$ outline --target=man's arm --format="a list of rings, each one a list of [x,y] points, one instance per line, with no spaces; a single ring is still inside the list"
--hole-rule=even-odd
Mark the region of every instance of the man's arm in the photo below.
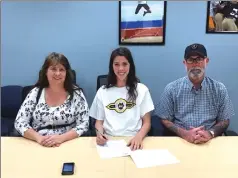
[[[191,127],[191,129],[189,130],[184,129],[175,125],[175,124],[168,120],[164,119],[162,119],[162,121],[163,125],[171,131],[175,133],[180,137],[191,143],[196,143],[194,142],[197,135],[197,131],[198,132],[202,130],[204,130],[204,126],[202,126],[195,128]]]
[[[175,133],[179,136],[183,138],[184,138],[186,134],[186,130],[183,129],[177,126],[173,123],[170,121],[166,119],[162,119],[162,121],[163,125],[171,131]]]
[[[214,132],[215,137],[220,135],[225,132],[229,125],[229,120],[221,120],[217,122],[212,128],[212,129]]]
[[[230,119],[234,114],[234,110],[233,105],[229,97],[228,92],[225,86],[222,84],[221,86],[220,84],[219,90],[220,102],[219,100],[220,106],[219,104],[219,109],[217,117],[218,118],[216,123],[212,128],[212,129],[214,132],[214,136],[218,136],[222,134],[227,129],[229,125]]]
[[[227,128],[228,128],[229,124],[229,120],[221,120],[219,121],[215,124],[209,132],[209,130],[202,130],[198,131],[198,135],[196,135],[195,139],[195,143],[199,144],[200,143],[204,143],[208,141],[214,137],[219,136],[223,133],[224,133]],[[214,136],[212,135],[210,131],[211,131],[212,130],[214,132]]]

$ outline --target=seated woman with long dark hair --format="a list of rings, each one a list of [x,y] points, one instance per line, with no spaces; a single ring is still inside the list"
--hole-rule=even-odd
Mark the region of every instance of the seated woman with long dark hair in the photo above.
[[[108,82],[106,86],[102,86],[98,91],[95,97],[92,105],[90,109],[90,116],[96,119],[95,127],[97,130],[97,136],[96,140],[97,144],[101,145],[105,144],[108,138],[107,135],[116,136],[131,136],[132,138],[128,144],[132,150],[141,149],[143,140],[149,131],[151,126],[151,120],[150,113],[154,108],[153,102],[148,88],[144,84],[140,83],[138,78],[136,77],[136,73],[132,55],[129,49],[121,47],[113,51],[111,55],[109,65]]]

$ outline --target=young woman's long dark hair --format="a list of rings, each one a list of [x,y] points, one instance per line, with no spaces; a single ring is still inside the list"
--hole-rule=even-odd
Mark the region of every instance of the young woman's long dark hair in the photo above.
[[[74,90],[81,90],[81,89],[77,84],[73,83],[73,75],[71,67],[67,58],[62,54],[54,52],[52,52],[47,56],[43,65],[41,69],[39,74],[39,78],[35,86],[36,87],[40,88],[41,91],[44,87],[45,88],[49,87],[49,83],[46,75],[48,68],[52,65],[60,64],[64,66],[66,71],[66,77],[64,82],[64,86],[65,90],[69,93],[70,97],[69,99],[72,100],[74,94]]]
[[[128,92],[129,97],[128,98],[129,101],[135,101],[138,95],[138,93],[136,89],[137,88],[137,84],[139,81],[139,80],[136,76],[136,72],[134,63],[132,55],[129,49],[124,47],[120,47],[120,48],[115,49],[111,54],[109,66],[109,71],[108,75],[106,88],[110,88],[111,87],[116,86],[117,82],[117,78],[115,74],[113,69],[113,65],[114,59],[118,56],[124,56],[128,61],[130,65],[129,73],[128,74],[127,78],[126,85]]]

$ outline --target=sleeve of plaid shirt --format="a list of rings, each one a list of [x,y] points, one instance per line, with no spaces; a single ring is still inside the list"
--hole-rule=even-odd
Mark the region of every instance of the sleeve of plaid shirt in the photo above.
[[[174,106],[173,95],[172,91],[173,93],[173,88],[169,85],[168,84],[165,88],[163,93],[162,94],[158,104],[156,108],[156,111],[155,111],[157,115],[161,118],[166,119],[170,121],[173,121],[174,117]]]
[[[228,95],[228,92],[225,86],[223,85],[221,85],[220,90],[220,101],[218,115],[218,121],[223,120],[227,120],[231,118],[234,114],[234,111],[232,103]]]

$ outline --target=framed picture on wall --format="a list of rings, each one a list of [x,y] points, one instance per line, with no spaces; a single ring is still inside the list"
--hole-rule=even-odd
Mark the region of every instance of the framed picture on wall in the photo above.
[[[119,1],[119,44],[122,45],[165,45],[165,37],[166,15],[166,1]]]
[[[206,29],[206,33],[213,33],[238,34],[238,1],[208,1],[207,8],[207,14]]]

